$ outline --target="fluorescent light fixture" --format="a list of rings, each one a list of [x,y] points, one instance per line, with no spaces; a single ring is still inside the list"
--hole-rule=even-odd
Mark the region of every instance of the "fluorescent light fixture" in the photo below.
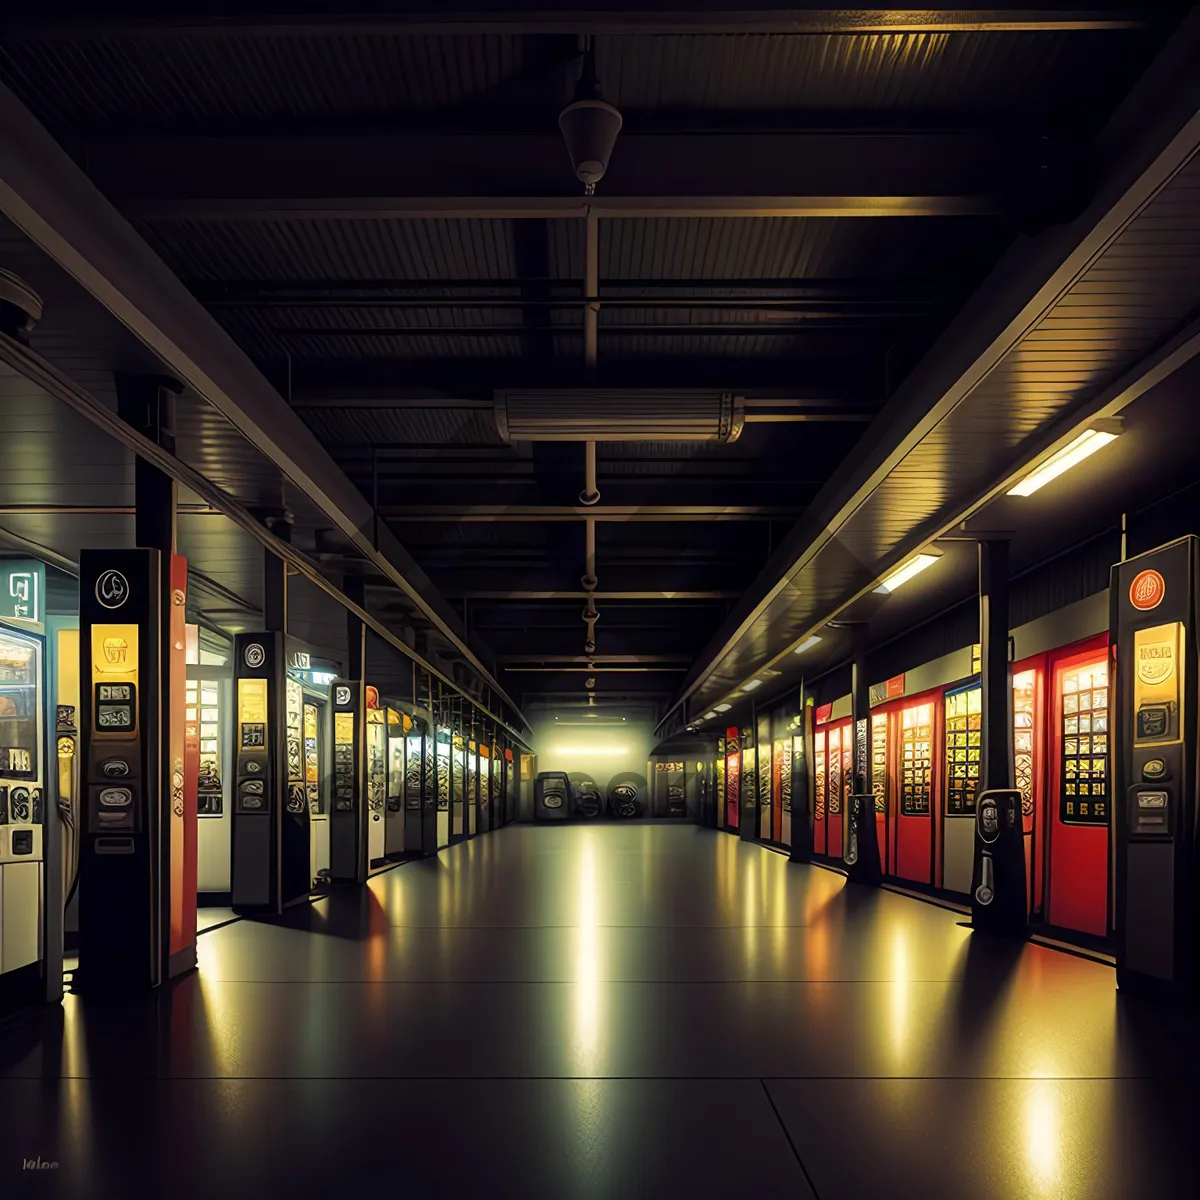
[[[1008,491],[1008,495],[1029,496],[1097,451],[1117,438],[1117,433],[1094,429],[1088,429]]]
[[[724,713],[729,711],[732,706],[730,703],[722,703],[714,706],[714,711],[717,713]]]
[[[717,714],[715,709],[704,714],[702,719],[707,720],[714,718]]]
[[[888,594],[896,590],[905,583],[937,561],[939,556],[926,553],[919,553],[910,559],[882,580],[879,586],[873,590],[877,593]]]
[[[333,683],[335,676],[333,673],[313,670],[312,673],[312,680],[315,685],[322,686],[328,686]]]
[[[561,746],[555,748],[554,753],[560,755],[622,756],[628,753],[628,747],[623,746],[609,747],[589,747]]]
[[[820,636],[816,635],[811,635],[795,648],[794,653],[799,655],[810,649],[822,640]]]
[[[760,686],[763,681],[757,678],[751,680],[744,685],[742,689],[743,692],[747,693],[751,692]]]

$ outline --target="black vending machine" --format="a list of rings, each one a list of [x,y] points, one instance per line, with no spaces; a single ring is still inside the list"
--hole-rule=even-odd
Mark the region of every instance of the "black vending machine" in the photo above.
[[[365,882],[368,874],[365,790],[365,687],[361,680],[335,679],[329,687],[333,716],[333,738],[332,804],[330,814],[330,857],[331,879],[343,882]]]
[[[164,978],[164,929],[162,860],[159,849],[162,828],[159,730],[165,698],[160,694],[161,662],[160,612],[161,560],[157,550],[82,550],[80,564],[80,688],[84,781],[79,853],[79,966],[75,987],[154,987]]]
[[[1110,620],[1115,652],[1113,795],[1116,830],[1115,913],[1118,986],[1181,995],[1195,992],[1198,983],[1197,794],[1197,606],[1200,595],[1200,538],[1188,536],[1114,566],[1110,587]]]

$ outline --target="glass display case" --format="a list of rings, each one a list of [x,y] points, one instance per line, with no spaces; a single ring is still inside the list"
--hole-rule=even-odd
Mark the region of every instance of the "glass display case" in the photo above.
[[[946,812],[948,816],[971,815],[975,812],[981,757],[982,690],[977,683],[945,693],[946,753]]]
[[[305,703],[303,707],[303,732],[304,776],[305,788],[311,815],[318,815],[322,812],[320,751],[319,734],[319,714],[317,706],[311,703]]]
[[[8,782],[8,818],[16,823],[32,821],[32,791],[39,782],[41,761],[41,711],[40,642],[32,637],[0,626],[0,779]]]
[[[1107,825],[1109,819],[1108,784],[1109,739],[1108,734],[1108,663],[1103,660],[1061,673],[1062,748],[1061,763],[1062,780],[1060,820],[1065,823]]]
[[[901,711],[900,810],[903,816],[929,816],[931,808],[933,749],[933,704],[909,706]]]

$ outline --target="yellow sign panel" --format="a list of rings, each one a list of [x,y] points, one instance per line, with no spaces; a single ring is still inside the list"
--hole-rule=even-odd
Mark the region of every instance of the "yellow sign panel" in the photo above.
[[[93,682],[98,682],[100,677],[118,675],[124,680],[136,683],[138,660],[138,626],[134,624],[94,624],[91,629]]]
[[[267,681],[263,679],[239,679],[238,684],[239,708],[239,722],[244,723],[267,723]]]
[[[353,744],[354,738],[354,713],[335,713],[334,735],[336,744]]]
[[[1140,644],[1137,648],[1137,675],[1142,682],[1148,684],[1159,684],[1168,680],[1174,671],[1175,647],[1173,641],[1160,641]]]

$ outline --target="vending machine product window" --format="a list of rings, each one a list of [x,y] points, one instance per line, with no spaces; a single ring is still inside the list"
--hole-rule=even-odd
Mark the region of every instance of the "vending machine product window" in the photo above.
[[[823,729],[814,734],[814,819],[818,821],[824,820],[826,815],[826,778],[827,766],[826,733]]]
[[[412,727],[411,719],[389,709],[388,714],[388,812],[400,811],[402,807],[406,758],[407,731]]]
[[[1034,815],[1034,769],[1037,671],[1029,670],[1015,674],[1013,678],[1014,730],[1014,754],[1015,784],[1022,796],[1022,810],[1026,832],[1030,830]]]
[[[373,814],[383,812],[386,802],[387,776],[387,731],[384,711],[378,708],[367,711],[367,791],[368,807]]]
[[[301,684],[291,679],[286,679],[285,685],[286,755],[286,770],[287,774],[286,803],[287,811],[303,813],[306,806],[306,797],[303,740],[303,689]]]
[[[436,743],[436,771],[437,805],[438,811],[449,811],[450,805],[451,753],[450,734],[448,730],[439,730]],[[415,782],[418,792],[420,787],[419,739],[410,738],[409,780]],[[414,775],[414,760],[412,756],[412,743],[415,739],[417,743],[417,755]],[[459,826],[455,832],[461,832],[461,810],[457,808]]]
[[[304,779],[310,814],[320,815],[322,811],[320,783],[319,721],[317,705],[306,702],[303,706],[303,727]]]
[[[932,735],[933,707],[930,703],[904,708],[901,715],[901,741],[900,786],[901,814],[907,816],[929,816],[931,806],[932,774]]]
[[[947,789],[946,794],[946,815],[972,815],[975,811],[981,756],[982,691],[977,683],[945,693],[945,707]]]
[[[885,814],[887,805],[887,771],[888,721],[886,715],[874,715],[872,719],[872,791],[874,798],[874,806],[876,814]]]
[[[0,629],[0,776],[12,780],[33,781],[38,778],[40,766],[39,733],[40,686],[37,647],[33,641],[17,633]],[[29,788],[12,788],[11,792],[28,793]]]
[[[1109,820],[1108,785],[1109,740],[1108,731],[1108,668],[1105,659],[1061,673],[1062,746],[1060,818],[1063,823],[1074,824],[1107,825]]]
[[[452,758],[451,762],[453,798],[453,833],[457,836],[464,835],[464,802],[466,779],[465,748],[461,737],[455,736],[452,743]]]
[[[336,712],[334,716],[334,790],[333,807],[336,812],[353,811],[355,794],[354,778],[355,766],[354,759],[355,721],[353,712]]]
[[[843,758],[842,747],[843,731],[839,729],[829,731],[827,806],[829,816],[839,816],[842,811],[843,776]],[[845,734],[845,740],[849,741],[848,729]]]
[[[223,808],[220,709],[220,685],[218,680],[188,679],[187,684],[187,721],[197,723],[199,759],[197,791],[198,815],[203,816],[221,816]]]
[[[731,726],[727,731],[726,740],[726,825],[737,831],[740,821],[741,773],[741,763],[739,731]]]

